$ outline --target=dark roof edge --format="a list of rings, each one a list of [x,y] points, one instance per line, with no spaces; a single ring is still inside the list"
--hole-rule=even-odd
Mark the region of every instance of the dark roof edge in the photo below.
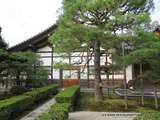
[[[30,38],[16,45],[9,48],[9,51],[15,51],[15,49],[19,48],[19,47],[28,45],[29,44],[33,41],[38,39],[42,36],[47,34],[51,34],[57,27],[57,25],[55,24],[51,26],[45,30]]]

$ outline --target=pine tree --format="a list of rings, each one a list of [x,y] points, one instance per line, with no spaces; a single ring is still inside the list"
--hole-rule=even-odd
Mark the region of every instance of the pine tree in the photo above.
[[[8,46],[7,45],[4,41],[1,35],[1,26],[0,28],[0,49],[4,49]]]
[[[96,101],[100,101],[103,99],[102,86],[101,76],[100,74],[101,68],[100,64],[101,48],[105,49],[106,52],[111,48],[110,44],[114,41],[118,40],[119,35],[119,31],[124,31],[120,34],[126,33],[138,26],[142,25],[145,23],[150,21],[149,13],[148,12],[153,6],[153,0],[63,0],[63,7],[62,14],[59,18],[58,23],[58,27],[54,34],[50,37],[50,41],[57,47],[55,49],[59,52],[63,52],[70,53],[77,49],[82,47],[82,44],[85,44],[86,49],[93,49],[94,55],[94,60],[95,82],[95,95]]]
[[[160,85],[160,37],[155,34],[154,32],[149,29],[138,29],[134,34],[134,39],[132,42],[133,49],[128,52],[125,56],[116,56],[115,59],[117,64],[122,65],[120,64],[130,65],[130,64],[134,65],[135,64],[139,64],[140,67],[139,72],[140,73],[137,79],[138,80],[140,81],[141,85],[141,102],[143,106],[144,104],[144,81],[142,80],[147,79],[149,83],[150,82],[153,84],[149,86],[154,86],[155,105],[155,108],[158,109],[158,105],[157,90],[157,86]],[[144,70],[143,67],[144,65],[148,65],[150,67],[146,70]],[[122,60],[118,63],[118,59]],[[122,63],[120,62],[123,61],[125,61]]]

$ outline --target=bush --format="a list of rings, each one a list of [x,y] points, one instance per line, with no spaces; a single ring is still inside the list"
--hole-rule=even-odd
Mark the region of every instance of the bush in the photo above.
[[[51,107],[50,112],[51,115],[53,120],[68,120],[68,116],[70,115],[68,115],[70,107],[70,104],[66,103],[57,103],[55,104]]]
[[[76,85],[74,86],[72,86],[64,89],[66,90],[62,91],[57,95],[56,96],[55,98],[58,103],[68,103],[72,105],[74,105],[75,101],[75,99],[78,95],[80,92],[80,86]]]
[[[8,99],[2,100],[0,102],[0,119],[7,120],[11,120],[30,107],[38,101],[45,100],[45,98],[49,97],[49,95],[57,93],[58,89],[58,85],[51,85],[46,87],[35,89],[33,90],[24,94],[24,95],[12,97]]]
[[[0,100],[3,100],[9,98],[13,96],[13,94],[9,93],[11,92],[5,91],[1,93],[0,94]]]
[[[49,110],[50,111],[43,114],[34,120],[68,120],[68,115],[70,107],[70,104],[64,103],[57,103],[53,105],[52,105]]]
[[[155,110],[148,109],[144,108],[140,108],[137,110],[136,111],[140,113],[140,115],[133,119],[136,120],[160,120],[160,112],[159,112]]]
[[[10,93],[14,95],[19,95],[24,93],[27,92],[27,88],[26,88],[23,86],[14,86],[10,89]]]
[[[50,113],[48,112],[47,112],[43,114],[34,120],[52,120],[52,117]]]
[[[48,86],[40,88],[33,89],[32,91],[25,93],[25,95],[30,96],[32,97],[35,103],[38,102],[42,101],[43,100],[44,100],[50,96],[50,95],[55,94],[58,92],[58,85],[51,85],[49,86]]]
[[[33,102],[32,97],[28,96],[21,95],[23,96],[16,96],[5,100],[1,100],[0,103],[0,118],[2,118],[4,120],[8,120],[14,118],[18,115],[23,111],[29,108],[30,105],[34,103]]]
[[[56,104],[52,105],[48,113],[46,113],[36,119],[37,120],[53,120],[51,119],[56,120],[68,120],[68,114],[71,109],[72,111],[72,106],[73,106],[75,102],[75,98],[77,97],[80,92],[80,86],[76,85],[74,86],[73,86],[66,88],[57,95],[56,96],[55,98],[57,102]]]
[[[47,71],[41,68],[36,68],[35,72],[34,73],[31,77],[31,86],[37,88],[38,87],[42,87],[46,85],[47,85],[48,81],[47,82],[48,76],[48,75]]]

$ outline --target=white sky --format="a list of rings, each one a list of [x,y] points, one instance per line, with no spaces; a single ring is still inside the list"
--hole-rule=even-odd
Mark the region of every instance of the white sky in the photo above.
[[[55,23],[58,15],[58,10],[61,6],[61,4],[62,0],[0,0],[0,25],[2,28],[2,35],[6,42],[9,43],[9,46],[12,46],[21,42],[35,35],[44,30]],[[155,20],[160,21],[160,0],[155,0],[155,4],[156,8],[153,14],[152,15],[152,20]]]

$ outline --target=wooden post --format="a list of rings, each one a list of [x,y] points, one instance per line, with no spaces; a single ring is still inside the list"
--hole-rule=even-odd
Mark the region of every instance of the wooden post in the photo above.
[[[106,74],[107,84],[106,82],[107,86],[108,86],[109,86],[109,81],[110,83],[109,76],[109,72],[108,69]],[[108,63],[108,55],[107,52],[105,58],[106,56],[106,60],[105,64],[107,67]],[[108,87],[107,88],[107,93],[109,98],[109,94],[110,90],[109,87]]]
[[[78,78],[79,86],[81,81],[79,80],[81,80],[80,75],[80,70],[78,70]]]
[[[53,83],[53,54],[54,48],[52,46],[51,58],[51,80]]]
[[[80,80],[80,70],[78,70],[78,80]]]
[[[68,58],[69,56],[69,65],[71,65],[71,54],[69,54]],[[69,70],[69,75],[71,79],[71,70]]]
[[[140,74],[141,88],[141,100],[143,107],[144,105],[144,86],[143,83],[144,85],[142,76],[143,74],[143,65],[144,64],[140,63]]]
[[[89,58],[89,49],[87,52],[87,62],[88,60],[87,67],[87,83],[88,83],[87,87],[90,88],[90,83],[89,79],[91,78],[89,78],[90,74],[89,76],[90,72],[89,67],[89,60],[88,62]]]
[[[157,87],[158,86],[154,85],[154,92],[155,104],[155,109],[158,109],[159,108],[158,103],[157,88]]]
[[[63,87],[63,71],[64,70],[60,69],[60,75],[59,73],[60,77],[59,76],[60,79],[60,86]]]

